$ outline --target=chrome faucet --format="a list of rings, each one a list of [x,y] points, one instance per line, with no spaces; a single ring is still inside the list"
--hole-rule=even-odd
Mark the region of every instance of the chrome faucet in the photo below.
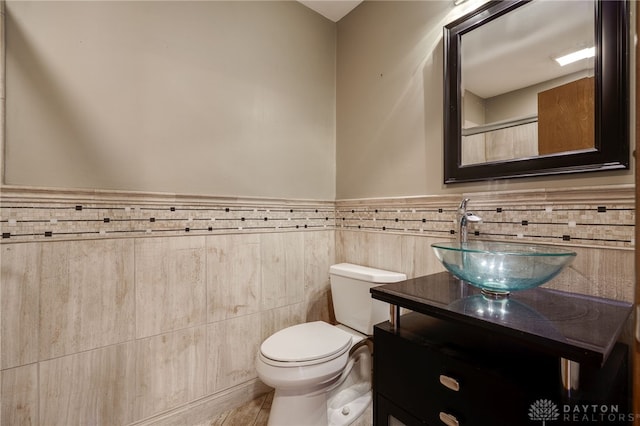
[[[460,243],[464,243],[467,242],[468,232],[467,227],[469,222],[476,223],[482,222],[481,218],[473,213],[466,211],[469,198],[464,198],[461,203],[458,210],[458,220],[459,230],[458,234]]]

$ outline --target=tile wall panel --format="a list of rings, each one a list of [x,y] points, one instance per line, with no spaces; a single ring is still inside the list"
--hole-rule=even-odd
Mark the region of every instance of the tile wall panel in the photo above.
[[[337,231],[336,236],[336,262],[361,263],[372,267],[389,269],[405,273],[410,277],[416,277],[444,271],[443,267],[432,252],[430,245],[444,240],[422,235],[397,235],[380,233],[375,239],[369,234],[356,231]],[[551,282],[544,285],[549,288],[631,302],[634,296],[634,254],[633,250],[609,249],[601,249],[589,247],[572,247],[578,254],[573,263]]]
[[[42,257],[42,247],[38,244],[31,243],[18,245],[2,245],[1,250],[0,261],[1,265],[0,282],[0,314],[0,365],[2,369],[28,364],[38,360],[39,313],[40,309],[39,297]]]
[[[255,369],[256,355],[262,340],[260,329],[261,314],[252,314],[215,323],[208,326],[207,333],[208,345],[207,356],[207,393],[213,393],[221,391],[246,381],[258,377]]]
[[[281,233],[277,234],[265,234],[261,236],[262,240],[261,258],[262,262],[262,309],[266,310],[302,302],[304,297],[304,235],[300,233]]]
[[[136,400],[135,389],[135,346],[131,342],[98,349],[41,362],[39,366],[39,424],[49,426],[127,424],[134,420],[133,411]]]
[[[337,233],[336,240],[337,260],[353,263],[373,266],[379,268],[405,273],[409,277],[417,277],[445,270],[434,254],[430,244],[443,240],[427,236],[401,235],[389,233],[367,233],[345,230]]]
[[[261,340],[264,340],[277,331],[289,326],[312,320],[305,317],[305,307],[303,303],[296,304],[274,309],[263,311],[261,314]]]
[[[198,325],[206,324],[206,254],[205,237],[201,236],[188,237],[135,239],[136,327],[136,337],[140,338]]]
[[[563,270],[561,274],[545,286],[565,291],[602,297],[630,302],[634,302],[635,274],[635,263],[634,252],[630,250],[611,250],[586,247],[574,247],[578,255],[571,265]]]
[[[333,319],[333,314],[332,303],[330,294],[329,273],[330,266],[334,263],[335,255],[335,238],[334,233],[320,232],[305,234],[304,251],[305,258],[304,263],[304,276],[305,290],[304,288],[306,316],[308,321]]]
[[[260,308],[262,282],[261,265],[261,237],[257,233],[247,235],[229,235],[207,238],[207,286],[208,308],[208,321],[212,322],[259,312]]]
[[[4,370],[0,372],[0,380],[2,385],[0,391],[0,424],[7,425],[21,425],[30,426],[39,424],[38,409],[38,364],[29,364],[24,366]]]
[[[136,364],[135,405],[136,419],[142,419],[157,413],[189,402],[204,396],[206,383],[206,326],[201,326],[173,332],[142,339],[136,340]]]
[[[134,261],[133,240],[97,240],[93,241],[68,241],[56,242],[42,246],[40,293],[39,359],[42,360],[132,340],[134,333],[134,284],[133,275]]]

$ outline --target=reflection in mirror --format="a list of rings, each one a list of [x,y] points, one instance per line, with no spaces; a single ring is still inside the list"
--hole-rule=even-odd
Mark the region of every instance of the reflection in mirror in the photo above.
[[[627,169],[629,164],[628,117],[628,79],[627,74],[628,2],[595,0],[553,1],[543,0],[490,1],[444,28],[445,75],[444,106],[445,183],[599,170]],[[579,54],[572,60],[565,59],[569,54]]]
[[[595,40],[594,1],[555,2],[533,1],[463,35],[461,42],[462,138],[462,165],[522,158],[581,149],[594,149],[594,115],[593,109]],[[572,62],[561,64],[555,59],[590,48],[591,56],[580,57]]]

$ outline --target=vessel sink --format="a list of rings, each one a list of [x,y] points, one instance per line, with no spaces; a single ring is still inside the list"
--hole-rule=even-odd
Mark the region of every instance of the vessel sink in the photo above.
[[[576,253],[556,246],[479,241],[473,241],[464,243],[454,242],[434,243],[432,247],[437,257],[448,271],[460,279],[482,290],[483,294],[495,297],[506,297],[510,292],[538,287],[547,282],[559,274],[565,266],[569,265],[576,257]]]

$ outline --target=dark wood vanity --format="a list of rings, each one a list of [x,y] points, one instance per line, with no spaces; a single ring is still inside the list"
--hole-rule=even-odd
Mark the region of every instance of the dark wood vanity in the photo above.
[[[633,306],[628,303],[540,288],[513,293],[507,299],[493,300],[481,295],[479,290],[460,281],[447,272],[371,288],[372,297],[391,304],[396,313],[389,321],[377,325],[374,330],[374,425],[477,425],[482,426],[553,425],[609,424],[614,425],[629,424],[631,413],[629,385],[628,348],[618,340]],[[400,316],[399,308],[405,308],[413,312]]]

